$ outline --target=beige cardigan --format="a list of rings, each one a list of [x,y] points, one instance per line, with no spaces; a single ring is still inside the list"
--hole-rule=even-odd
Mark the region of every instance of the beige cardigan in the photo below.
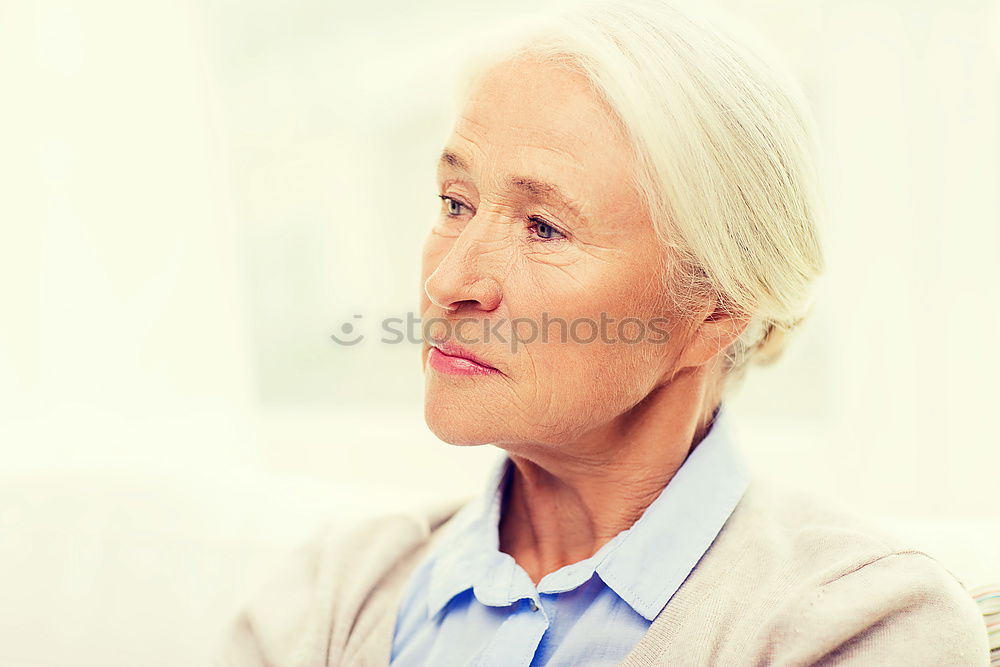
[[[758,475],[705,555],[651,625],[648,632],[621,665],[636,667],[654,665],[690,666],[825,665],[988,666],[987,630],[977,607],[960,582],[932,557],[906,547],[860,518]],[[237,618],[219,653],[218,666],[267,667],[388,666],[398,605],[410,574],[461,504],[454,503],[423,511],[371,519],[345,535],[326,530],[302,549]]]

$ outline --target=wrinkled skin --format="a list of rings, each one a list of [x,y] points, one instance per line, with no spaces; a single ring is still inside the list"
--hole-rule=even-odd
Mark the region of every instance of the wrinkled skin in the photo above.
[[[553,64],[521,59],[496,66],[481,79],[456,122],[444,150],[454,158],[439,162],[437,195],[447,196],[426,242],[423,257],[422,319],[474,319],[488,325],[503,319],[508,342],[484,341],[484,324],[462,328],[465,348],[501,372],[493,375],[461,376],[443,374],[427,365],[428,345],[424,344],[425,414],[429,427],[445,442],[466,445],[491,443],[506,450],[516,465],[500,544],[537,582],[544,574],[587,557],[636,520],[674,474],[700,435],[718,400],[719,353],[747,324],[717,309],[711,300],[694,314],[673,311],[661,282],[668,260],[632,181],[636,161],[622,128],[582,75]],[[544,312],[551,319],[637,318],[646,326],[642,342],[610,344],[561,339],[559,326],[550,329],[549,341],[531,340],[511,349],[509,321],[523,317],[540,323]],[[524,186],[524,178],[555,185],[567,199]],[[424,329],[430,337],[446,335],[441,322]],[[654,320],[667,335],[654,335]],[[552,514],[557,507],[561,523],[556,527]],[[637,325],[623,333],[635,339]],[[579,337],[592,332],[581,325]]]

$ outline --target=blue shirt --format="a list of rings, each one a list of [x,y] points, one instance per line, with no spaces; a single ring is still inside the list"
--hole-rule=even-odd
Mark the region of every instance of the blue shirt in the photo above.
[[[566,566],[544,576],[536,586],[510,555],[500,551],[498,527],[507,477],[513,465],[505,453],[497,460],[484,493],[466,504],[442,530],[448,531],[410,577],[397,617],[391,655],[392,667],[435,665],[517,666],[558,665],[614,665],[624,660],[712,543],[747,488],[750,469],[734,445],[724,404],[719,409],[708,433],[690,453],[680,469],[632,526],[621,532],[589,558]]]

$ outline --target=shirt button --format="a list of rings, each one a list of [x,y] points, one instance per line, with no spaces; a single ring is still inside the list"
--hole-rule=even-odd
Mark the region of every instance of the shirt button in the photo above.
[[[535,612],[539,610],[539,606],[534,599],[530,599],[532,600],[529,600],[530,607],[533,612]]]

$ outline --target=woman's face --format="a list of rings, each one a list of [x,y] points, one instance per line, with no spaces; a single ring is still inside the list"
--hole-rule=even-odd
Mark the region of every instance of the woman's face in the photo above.
[[[625,135],[582,76],[551,64],[524,61],[499,64],[482,79],[457,120],[438,167],[438,188],[442,206],[424,247],[422,309],[424,328],[425,414],[429,427],[443,440],[457,445],[494,443],[511,449],[568,443],[626,413],[675,371],[686,332],[666,309],[662,285],[665,256],[630,178],[636,165]],[[490,372],[453,360],[429,345],[443,339],[460,347],[495,370]]]

